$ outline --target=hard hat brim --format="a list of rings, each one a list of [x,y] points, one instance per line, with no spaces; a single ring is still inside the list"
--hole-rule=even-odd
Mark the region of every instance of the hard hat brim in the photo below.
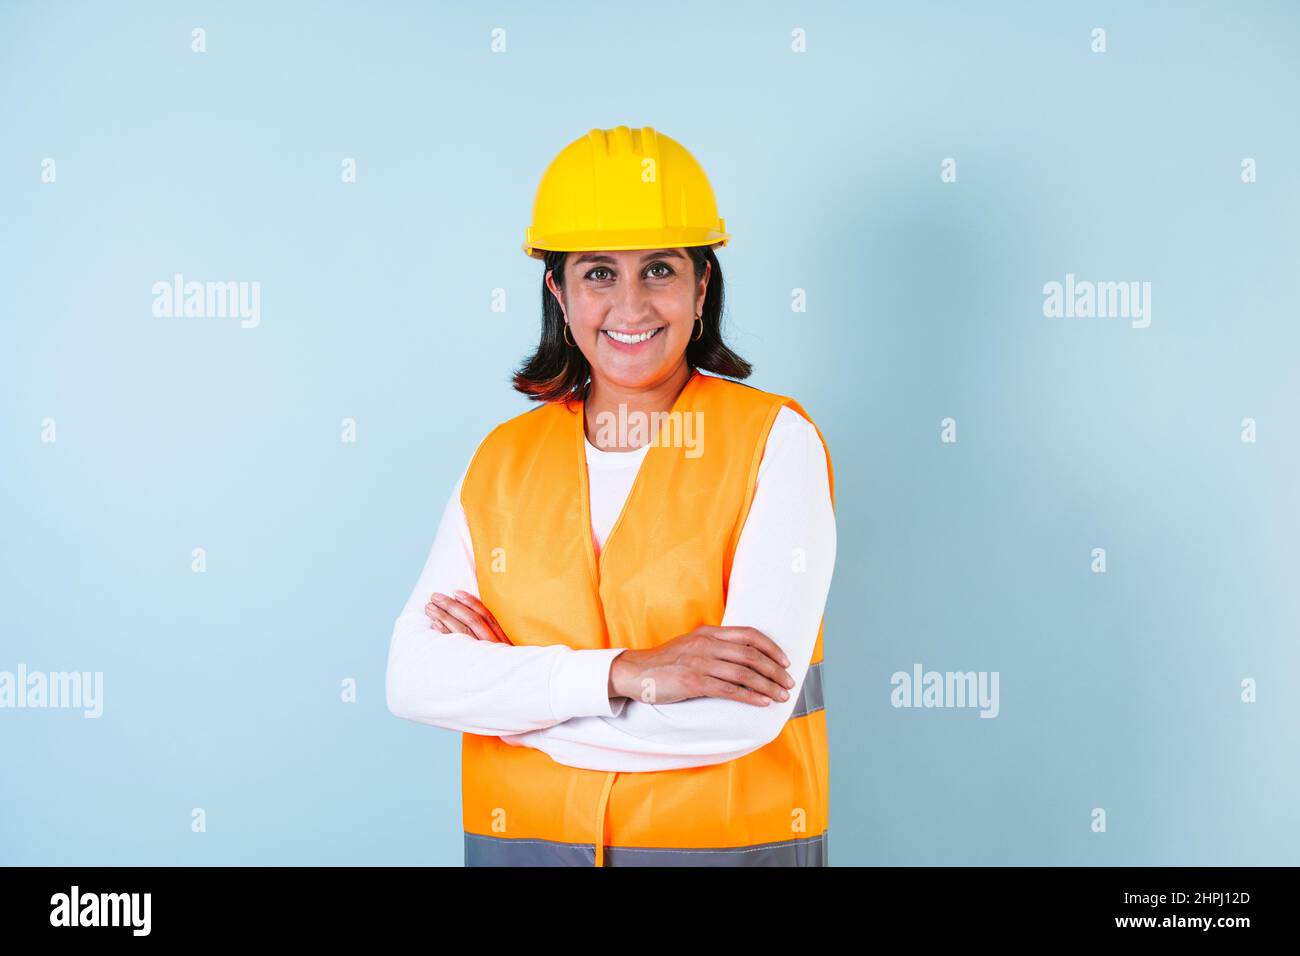
[[[546,251],[618,251],[720,245],[725,246],[730,238],[728,233],[712,228],[669,228],[657,230],[602,231],[582,231],[538,237],[524,243],[521,249],[531,257],[541,259]]]

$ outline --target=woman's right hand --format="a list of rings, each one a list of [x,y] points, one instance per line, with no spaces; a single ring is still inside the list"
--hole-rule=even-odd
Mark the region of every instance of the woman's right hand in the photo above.
[[[658,646],[644,650],[628,649],[614,658],[610,671],[609,694],[655,704],[664,704],[699,697],[714,697],[734,700],[766,707],[773,700],[786,701],[795,683],[786,670],[790,662],[776,643],[753,627],[702,626]]]

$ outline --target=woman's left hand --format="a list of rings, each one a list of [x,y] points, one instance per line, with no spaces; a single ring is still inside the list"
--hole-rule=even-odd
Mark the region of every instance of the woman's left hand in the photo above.
[[[511,643],[494,617],[478,598],[462,590],[457,590],[452,597],[435,591],[425,607],[425,614],[432,619],[432,627],[444,633],[462,633],[480,640],[504,643]]]

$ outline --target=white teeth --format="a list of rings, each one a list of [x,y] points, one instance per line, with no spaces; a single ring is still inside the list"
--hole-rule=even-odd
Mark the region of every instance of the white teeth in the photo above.
[[[635,335],[629,335],[611,330],[605,330],[606,334],[616,341],[627,344],[636,344],[647,340],[656,334],[660,329],[655,329],[648,332]]]

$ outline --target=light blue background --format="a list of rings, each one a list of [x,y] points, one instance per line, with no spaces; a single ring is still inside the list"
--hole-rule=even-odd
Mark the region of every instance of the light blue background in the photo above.
[[[0,862],[50,864],[460,864],[459,737],[390,716],[382,684],[391,624],[418,576],[451,485],[484,432],[527,405],[506,383],[536,337],[541,266],[519,250],[539,174],[558,149],[592,127],[652,125],[684,143],[707,168],[735,241],[723,251],[731,344],[757,368],[751,384],[797,397],[825,432],[836,470],[839,558],[825,622],[833,864],[1300,864],[1300,471],[1296,279],[1300,242],[1300,14],[1292,3],[1151,4],[757,4],[492,5],[6,3],[0,16],[0,378],[3,382],[0,669],[104,671],[106,712],[97,722],[72,711],[0,710]],[[912,667],[1000,672],[1001,714],[891,708],[889,675]],[[262,282],[262,321],[153,318],[150,285],[172,276]],[[1152,322],[1044,318],[1042,286],[1070,271],[1081,279],[1152,282]],[[1107,548],[1108,573],[1090,573],[1091,548]],[[939,442],[941,419],[957,419],[958,444]],[[339,442],[342,418],[358,420],[358,443]],[[190,573],[193,547],[207,548],[208,573]],[[190,832],[190,808],[206,808],[208,832]],[[1091,808],[1106,808],[1109,832],[1091,833]],[[358,183],[340,183],[343,158],[358,160]],[[346,677],[359,681],[358,704],[338,700]],[[58,443],[39,442],[44,417],[58,421]],[[1258,161],[1258,183],[1240,182],[1242,158]],[[1258,443],[1240,441],[1242,418],[1258,420]],[[793,28],[807,29],[808,53],[789,51]],[[1239,701],[1245,677],[1259,681],[1258,703]],[[958,160],[958,182],[939,181],[944,157]],[[494,27],[507,29],[507,53],[489,52]],[[207,29],[207,53],[190,52],[194,26]],[[1108,52],[1090,52],[1095,26],[1107,29]],[[39,182],[44,158],[57,160],[57,183]],[[807,289],[808,312],[791,312],[792,289]],[[489,311],[493,289],[507,290],[508,312]]]

